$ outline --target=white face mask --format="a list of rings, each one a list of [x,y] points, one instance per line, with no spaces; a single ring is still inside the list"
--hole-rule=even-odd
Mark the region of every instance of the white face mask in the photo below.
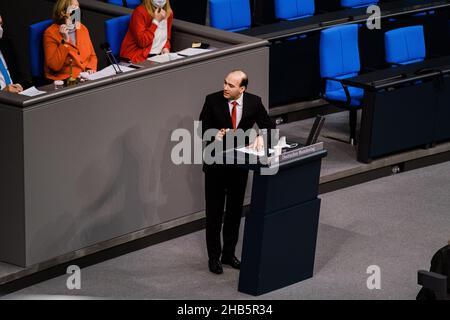
[[[166,5],[166,0],[152,0],[152,2],[155,7],[162,8]]]
[[[2,39],[3,35],[3,29],[0,25],[0,39]]]
[[[70,19],[68,19],[67,25],[70,31],[71,30],[75,30],[77,23],[81,23],[81,11],[79,7],[73,6],[69,6],[66,11],[67,13],[70,17]]]

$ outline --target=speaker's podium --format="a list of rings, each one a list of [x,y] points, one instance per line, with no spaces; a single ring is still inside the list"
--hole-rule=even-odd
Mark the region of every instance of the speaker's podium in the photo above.
[[[250,211],[246,218],[244,232],[240,274],[238,291],[252,295],[260,295],[298,282],[313,277],[313,272],[321,201],[318,197],[318,191],[322,158],[327,155],[327,151],[323,149],[323,143],[319,143],[304,147],[299,146],[283,153],[278,157],[264,158],[247,154],[235,149],[226,151],[226,158],[234,160],[234,165],[246,170],[254,171],[252,194]]]

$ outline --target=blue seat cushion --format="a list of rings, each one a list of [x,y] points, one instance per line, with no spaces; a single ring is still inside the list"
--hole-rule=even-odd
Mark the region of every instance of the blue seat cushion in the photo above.
[[[385,42],[386,62],[390,63],[407,64],[423,61],[426,55],[425,41],[424,36],[423,26],[411,26],[392,30],[385,33]]]
[[[53,21],[51,20],[46,20],[29,26],[29,52],[31,72],[32,77],[38,78],[43,75],[43,64],[44,59],[43,42],[43,35],[46,29],[52,25]]]
[[[275,0],[275,15],[277,19],[290,20],[294,20],[314,15],[315,11],[315,7],[314,0]]]
[[[349,25],[339,26],[326,29],[321,32],[320,43],[320,67],[321,77],[329,77],[334,78],[345,75],[359,73],[360,69],[360,63],[358,43],[358,26],[355,24]]]
[[[131,19],[131,15],[128,15],[110,19],[105,21],[105,34],[106,40],[110,45],[112,51],[115,57],[119,58],[121,46],[129,27],[129,24]]]
[[[327,99],[334,101],[347,102],[347,98],[343,87],[341,83],[337,81],[327,80],[326,83],[326,89],[324,97]],[[361,106],[364,95],[364,90],[359,88],[353,87],[347,87],[351,98],[350,106],[355,107]],[[351,74],[342,75],[334,78],[339,79],[344,79],[353,77],[359,75],[356,73],[350,73]]]
[[[351,101],[350,106],[353,107],[358,107],[362,105],[362,103],[364,95],[364,90],[359,88],[353,87],[348,87],[349,93],[350,93]],[[337,101],[346,102],[347,98],[344,89],[342,88],[343,89],[328,92],[325,94],[325,98],[333,101]]]
[[[356,8],[364,7],[368,7],[369,5],[376,4],[380,1],[378,0],[341,0],[341,6],[345,7]]]
[[[135,8],[141,4],[141,0],[127,0],[127,7],[130,8],[134,9]],[[108,3],[120,6],[123,6],[123,1],[121,0],[107,0]]]
[[[210,25],[215,28],[230,31],[234,31],[245,30],[251,26],[251,21],[250,0],[209,0],[210,20]]]
[[[414,59],[409,61],[403,62],[401,62],[398,64],[405,65],[411,64],[424,61],[424,59]]]

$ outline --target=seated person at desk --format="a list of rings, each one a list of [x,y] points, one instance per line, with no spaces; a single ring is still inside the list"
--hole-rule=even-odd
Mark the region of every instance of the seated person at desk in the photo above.
[[[70,77],[71,67],[72,65],[72,77],[77,78],[81,72],[87,72],[92,73],[97,71],[97,59],[90,37],[88,29],[79,21],[80,13],[79,4],[77,0],[58,0],[54,8],[53,17],[54,23],[44,32],[43,42],[45,57],[44,70],[46,78],[52,80],[64,80]]]
[[[137,7],[134,11],[132,15],[128,31],[123,41],[121,48],[120,56],[134,63],[144,62],[149,57],[170,52],[170,47],[171,31],[173,19],[173,13],[170,5],[169,0],[143,0],[143,4]]]
[[[18,93],[24,90],[20,84],[14,84],[9,70],[7,65],[5,56],[3,54],[4,52],[6,56],[10,49],[6,43],[3,38],[3,20],[0,14],[0,90],[5,92]]]

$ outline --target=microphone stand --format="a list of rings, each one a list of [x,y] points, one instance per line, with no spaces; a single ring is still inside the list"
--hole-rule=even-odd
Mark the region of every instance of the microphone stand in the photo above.
[[[109,62],[113,67],[116,74],[120,74],[124,72],[123,71],[117,61],[109,45],[109,44],[106,43],[102,45],[102,48],[105,52],[107,58]]]

